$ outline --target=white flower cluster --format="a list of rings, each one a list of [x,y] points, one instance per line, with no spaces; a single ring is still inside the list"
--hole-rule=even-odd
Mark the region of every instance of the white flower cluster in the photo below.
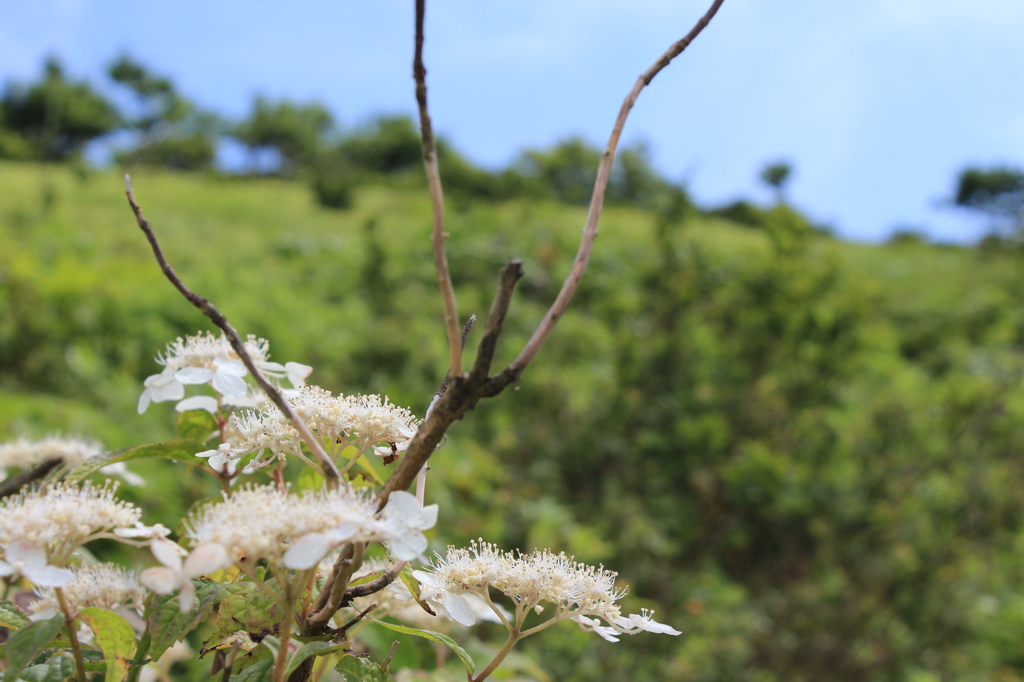
[[[141,511],[129,503],[114,498],[117,485],[108,482],[99,488],[87,483],[81,485],[60,483],[41,489],[28,491],[0,500],[0,545],[4,553],[4,560],[0,560],[0,576],[21,574],[37,585],[55,587],[69,584],[74,575],[63,566],[77,547],[90,541],[101,538],[117,539],[163,537],[169,532],[161,526],[146,527],[139,522]]]
[[[412,594],[399,577],[384,589],[371,595],[354,599],[348,608],[350,613],[345,620],[374,605],[376,619],[386,615],[408,625],[429,630],[444,632],[450,631],[456,623],[439,616],[432,615],[415,602]],[[361,567],[352,574],[353,581],[379,574],[393,566],[393,562],[380,558],[371,558],[365,560]],[[498,615],[480,598],[472,594],[463,595],[476,617],[481,621],[501,622]],[[336,557],[329,554],[319,565],[317,574],[330,574]],[[506,618],[512,618],[510,614],[498,604],[497,607]]]
[[[330,392],[316,386],[304,386],[288,399],[295,412],[328,446],[329,454],[334,456],[348,445],[355,445],[357,456],[374,445],[376,454],[387,455],[406,449],[419,424],[409,410],[392,405],[388,399],[375,395],[333,396]],[[201,457],[209,457],[211,466],[219,470],[228,463],[256,453],[246,468],[250,470],[270,464],[275,458],[293,455],[302,458],[300,436],[291,423],[274,404],[267,402],[259,410],[232,416],[231,423],[236,434],[217,449],[196,454]]]
[[[542,601],[556,606],[551,621],[571,618],[585,630],[596,632],[608,641],[618,641],[619,634],[635,634],[641,630],[672,635],[681,634],[669,626],[653,621],[647,611],[623,617],[616,602],[624,596],[627,590],[615,588],[616,573],[575,562],[572,557],[543,550],[526,554],[504,551],[482,541],[473,543],[469,549],[450,547],[445,556],[437,555],[429,571],[413,571],[413,575],[422,584],[421,597],[445,617],[465,625],[472,625],[476,618],[463,594],[475,594],[490,603],[489,587],[493,587],[511,599],[516,605],[517,619],[523,618],[529,610],[543,611]],[[603,619],[609,626],[601,626],[599,619]]]
[[[205,507],[185,520],[186,535],[195,549],[183,560],[174,550],[178,547],[170,542],[153,543],[153,553],[164,566],[145,570],[140,577],[142,583],[157,593],[166,594],[182,588],[182,609],[190,608],[193,589],[191,579],[243,560],[249,567],[262,558],[274,569],[308,570],[313,568],[333,549],[346,542],[385,542],[398,560],[411,560],[425,551],[428,542],[422,532],[436,525],[438,505],[422,507],[413,495],[405,492],[392,493],[385,508],[378,514],[373,499],[346,487],[333,490],[308,491],[300,495],[282,492],[274,485],[242,488],[220,502]]]
[[[208,333],[177,339],[168,345],[163,356],[156,358],[156,362],[165,366],[163,371],[147,378],[144,383],[145,388],[138,403],[138,414],[145,412],[151,402],[178,400],[177,411],[200,409],[217,412],[218,400],[210,396],[194,396],[184,400],[185,385],[198,384],[210,384],[224,403],[239,406],[253,406],[260,401],[251,395],[244,378],[249,372],[224,335],[218,337]],[[250,334],[244,345],[255,366],[267,376],[276,381],[287,378],[294,388],[302,386],[313,368],[299,363],[289,362],[283,365],[269,361],[269,343]]]
[[[0,444],[0,480],[6,479],[8,468],[28,469],[50,459],[60,459],[67,467],[75,467],[89,459],[100,455],[103,451],[102,444],[86,439],[57,435],[51,435],[39,440],[30,440],[22,437],[12,442]],[[116,475],[133,485],[145,485],[145,479],[129,471],[123,461],[100,468],[100,472],[106,475]]]
[[[141,614],[145,594],[143,587],[138,583],[137,573],[112,564],[79,565],[70,569],[73,579],[63,589],[65,599],[73,612],[86,607],[95,607],[115,611],[128,607]],[[28,606],[34,620],[44,620],[52,617],[59,612],[59,604],[53,588],[42,587],[36,590],[38,600]]]

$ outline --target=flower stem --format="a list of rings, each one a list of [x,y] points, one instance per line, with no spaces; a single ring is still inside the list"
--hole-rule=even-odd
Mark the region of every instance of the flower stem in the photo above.
[[[75,661],[76,673],[77,682],[87,682],[84,659],[74,623],[74,617],[64,595],[63,591],[61,587],[55,587],[54,589],[58,602],[65,617],[65,625],[71,647],[73,657]]]
[[[488,666],[475,677],[469,676],[469,682],[481,682],[487,678],[503,661],[521,637],[518,631],[513,631],[505,643],[502,648]]]
[[[290,593],[286,588],[284,596],[284,614],[280,629],[280,637],[278,655],[274,670],[273,682],[285,682],[286,664],[288,659],[289,643],[294,617],[294,607]]]

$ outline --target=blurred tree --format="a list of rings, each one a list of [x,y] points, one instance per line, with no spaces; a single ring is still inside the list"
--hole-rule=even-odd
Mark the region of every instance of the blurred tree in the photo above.
[[[1017,169],[1006,167],[995,167],[987,169],[975,167],[968,167],[959,173],[954,200],[955,205],[984,213],[990,217],[996,230],[1020,233],[1024,230],[1024,173]]]
[[[765,166],[760,174],[760,179],[774,190],[777,203],[784,203],[784,191],[785,185],[789,182],[793,170],[791,164],[785,161],[776,161]]]
[[[0,131],[0,155],[9,158],[35,158],[45,160],[63,160],[77,156],[88,142],[109,133],[118,125],[119,117],[114,107],[85,82],[75,82],[68,79],[59,61],[52,57],[47,59],[42,80],[28,86],[16,84],[7,87],[0,103],[0,120],[5,131]]]
[[[601,156],[601,152],[580,138],[574,137],[558,143],[548,151],[528,150],[522,154],[515,166],[524,176],[533,180],[542,193],[562,202],[578,205],[586,205],[590,200]]]
[[[334,120],[329,110],[321,103],[298,104],[284,100],[273,101],[258,95],[253,102],[252,112],[249,117],[234,128],[231,134],[248,147],[254,158],[259,151],[270,149],[276,151],[281,160],[276,172],[282,175],[292,175],[297,169],[312,166],[324,148],[327,138],[334,129]]]
[[[122,55],[108,68],[108,73],[115,82],[131,90],[141,111],[139,115],[129,120],[129,126],[140,133],[140,142],[134,149],[115,155],[119,162],[128,165],[140,164],[160,166],[184,170],[208,169],[214,161],[216,139],[220,135],[222,126],[219,117],[212,113],[200,110],[178,93],[169,79],[154,75],[128,55]]]
[[[352,165],[366,172],[387,174],[420,168],[422,164],[422,153],[419,132],[412,120],[406,116],[380,116],[345,136],[337,150],[338,155]]]

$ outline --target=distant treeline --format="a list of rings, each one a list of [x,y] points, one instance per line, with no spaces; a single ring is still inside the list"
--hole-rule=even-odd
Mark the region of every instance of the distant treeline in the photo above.
[[[115,162],[126,167],[145,165],[192,171],[214,170],[218,142],[230,138],[248,149],[247,173],[296,178],[309,182],[319,203],[328,208],[348,208],[356,186],[393,177],[422,177],[422,163],[419,132],[413,120],[406,116],[378,116],[361,126],[343,130],[325,104],[255,96],[249,115],[235,122],[200,107],[178,91],[169,78],[155,74],[125,53],[110,65],[106,74],[134,101],[126,112],[86,82],[70,79],[58,59],[48,58],[38,82],[7,84],[0,100],[0,159],[60,162],[80,159],[87,143],[129,131],[132,142],[113,154]],[[523,197],[581,205],[589,203],[601,150],[574,136],[545,149],[524,150],[508,167],[494,172],[475,165],[443,137],[438,144],[446,193],[455,200],[500,201]],[[967,167],[958,176],[949,204],[987,215],[993,234],[1020,234],[1024,225],[1024,172],[998,165],[990,168]],[[665,178],[653,168],[647,148],[641,143],[618,150],[606,200],[679,215],[697,210],[684,185]],[[766,164],[759,178],[776,193],[776,209],[766,209],[744,200],[700,212],[759,228],[770,226],[773,211],[784,207],[785,221],[807,231],[825,233],[829,231],[793,211],[785,200],[785,189],[793,170],[785,160]],[[895,239],[921,238],[912,228],[896,232]]]

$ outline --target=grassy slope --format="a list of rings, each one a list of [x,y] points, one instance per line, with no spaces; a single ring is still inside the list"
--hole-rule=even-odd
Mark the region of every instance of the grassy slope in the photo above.
[[[393,398],[421,410],[424,393],[444,371],[443,337],[429,251],[429,213],[425,193],[416,189],[363,188],[352,211],[334,212],[317,208],[305,185],[273,180],[244,180],[141,171],[134,178],[137,194],[171,261],[187,283],[216,302],[241,331],[270,338],[275,359],[307,361],[318,369],[314,378],[333,390],[389,392]],[[156,419],[137,421],[132,408],[139,388],[135,381],[157,369],[149,360],[173,336],[209,326],[162,278],[125,202],[120,176],[110,171],[77,176],[68,168],[0,163],[0,276],[42,302],[62,302],[60,309],[29,308],[40,319],[38,344],[60,346],[31,353],[34,377],[51,377],[49,394],[39,395],[38,381],[11,381],[9,370],[0,375],[0,437],[58,427],[122,441],[162,428]],[[567,271],[584,217],[583,209],[518,202],[497,206],[475,205],[449,214],[449,249],[463,315],[486,312],[497,268],[509,257],[524,258],[526,270],[503,351],[510,356],[521,344]],[[930,320],[936,325],[1010,304],[1014,264],[1010,258],[984,255],[972,250],[921,245],[873,246],[822,240],[811,247],[826,257],[839,259],[851,280],[876,292],[882,310],[897,319]],[[652,217],[628,208],[606,210],[588,281],[600,296],[602,279],[614,281],[633,263],[653,257]],[[728,260],[763,255],[766,242],[759,233],[720,221],[692,219],[684,236]],[[0,336],[13,334],[10,309],[0,318]],[[52,376],[43,365],[48,361],[74,376]],[[585,324],[585,312],[576,312],[564,325]],[[414,336],[417,357],[410,357],[404,341]],[[359,357],[370,346],[380,357]],[[96,349],[96,334],[109,334]],[[59,419],[46,418],[56,407]]]

